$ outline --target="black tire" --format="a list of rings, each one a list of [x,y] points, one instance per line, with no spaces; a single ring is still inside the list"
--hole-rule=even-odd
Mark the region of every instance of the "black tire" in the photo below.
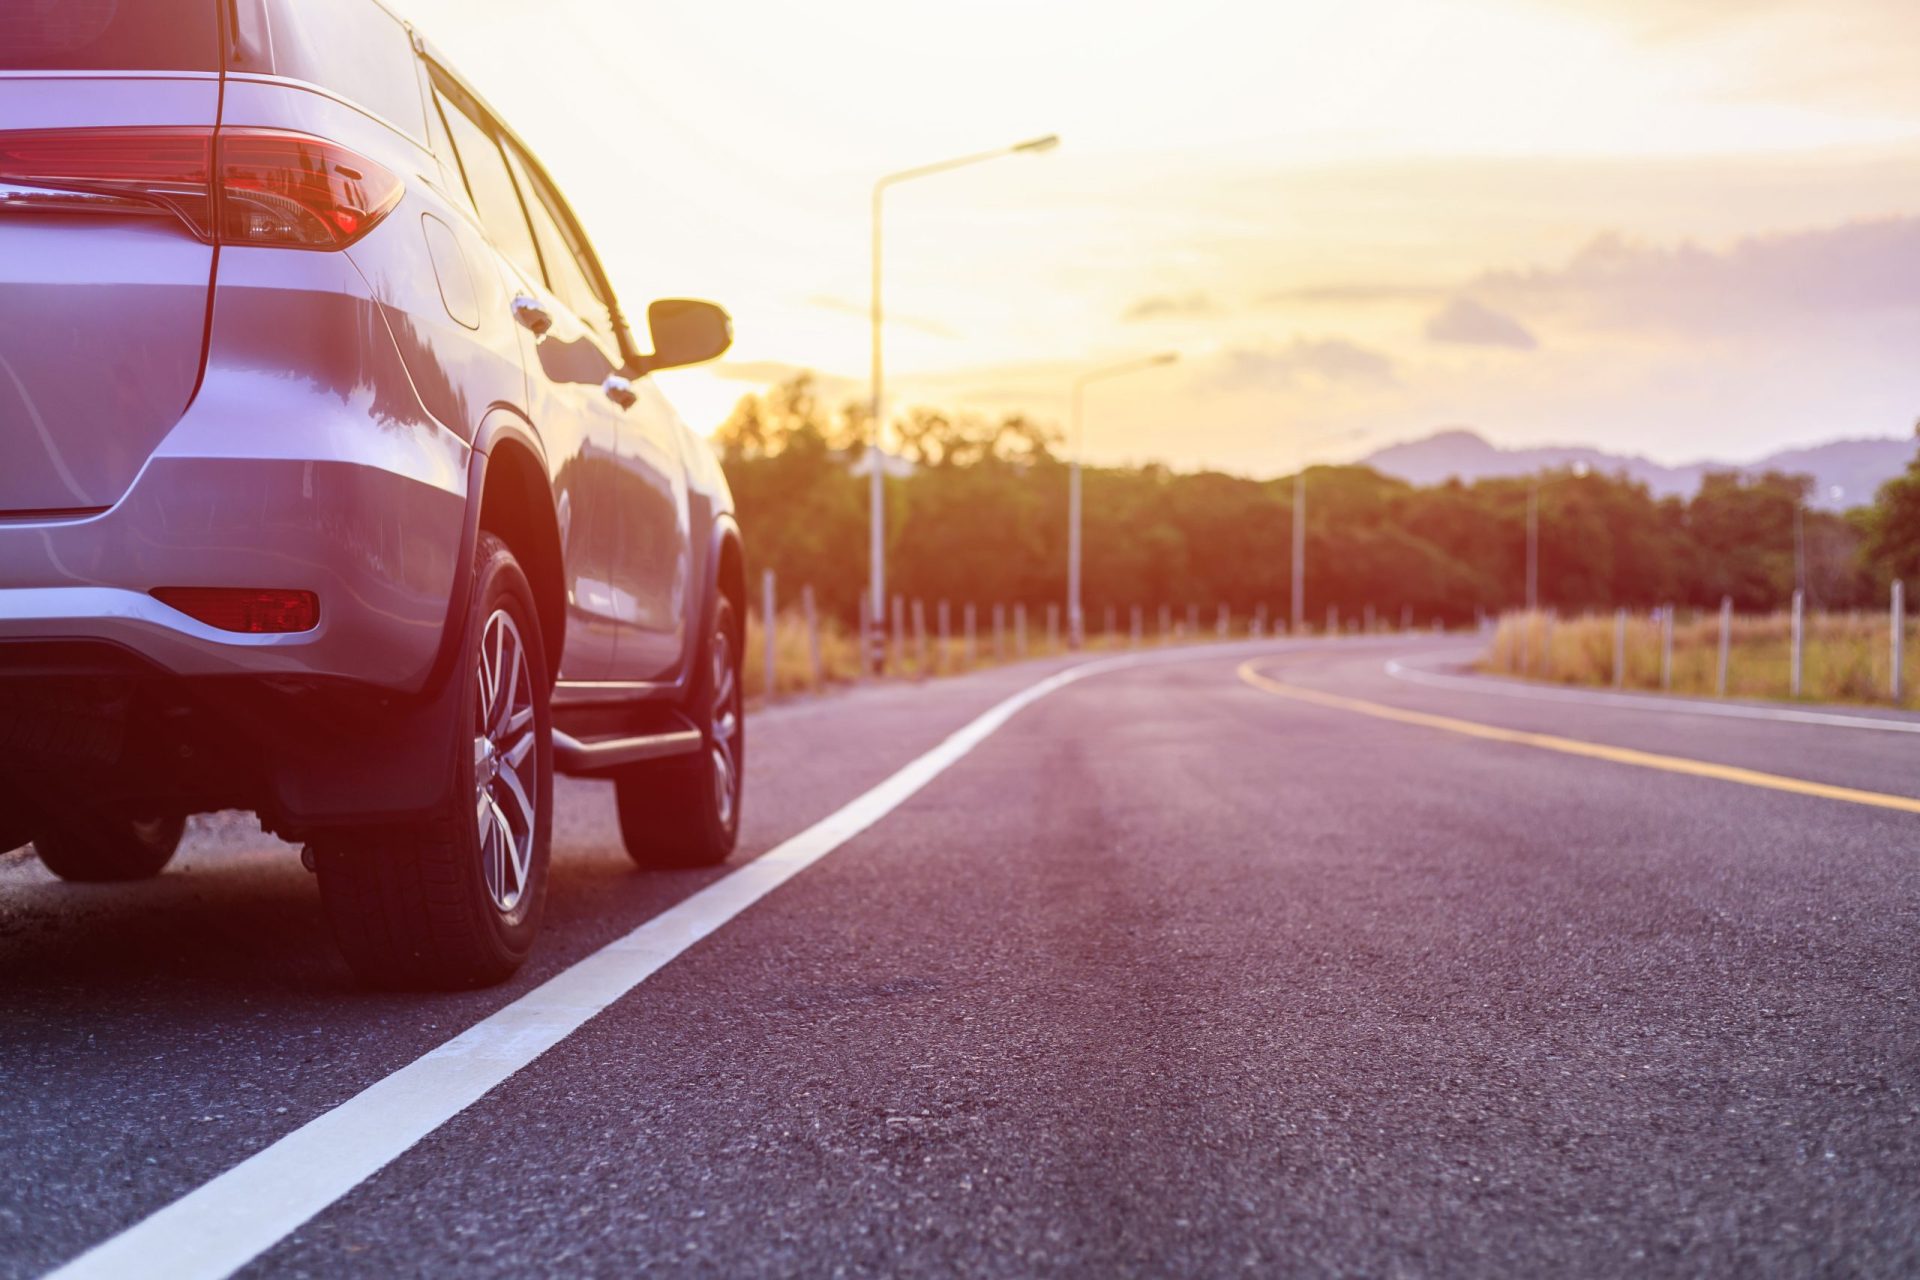
[[[53,821],[40,823],[33,831],[33,844],[43,865],[58,877],[71,882],[100,883],[149,879],[159,874],[172,858],[184,833],[184,816],[137,818],[111,812],[99,813],[73,812]]]
[[[726,860],[736,847],[740,820],[745,745],[741,672],[743,636],[738,613],[724,594],[716,604],[712,626],[702,648],[701,664],[685,711],[702,732],[701,751],[629,768],[616,777],[616,797],[623,842],[632,860],[644,870],[715,866]]]
[[[478,540],[458,677],[465,691],[460,729],[447,745],[452,757],[453,791],[441,808],[416,823],[324,835],[314,842],[320,891],[333,936],[358,978],[372,986],[414,989],[461,989],[492,984],[512,975],[529,955],[540,927],[550,856],[553,757],[549,675],[530,582],[504,541],[485,532]],[[516,797],[524,796],[534,812],[526,814]],[[505,652],[517,640],[517,659]]]

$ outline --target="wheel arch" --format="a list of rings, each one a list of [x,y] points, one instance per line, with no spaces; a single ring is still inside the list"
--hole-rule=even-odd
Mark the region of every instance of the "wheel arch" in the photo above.
[[[506,419],[476,442],[486,457],[478,498],[476,531],[490,531],[506,541],[525,570],[533,590],[550,680],[558,678],[565,635],[565,591],[562,541],[549,475],[537,443],[515,420]]]

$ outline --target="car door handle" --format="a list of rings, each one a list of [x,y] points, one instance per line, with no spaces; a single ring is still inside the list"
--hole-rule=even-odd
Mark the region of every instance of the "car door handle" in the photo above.
[[[624,409],[632,406],[636,402],[637,397],[629,380],[617,373],[608,375],[602,384],[602,388],[608,399]]]
[[[553,322],[551,313],[529,294],[518,294],[511,302],[514,319],[537,336],[543,336],[551,329]]]

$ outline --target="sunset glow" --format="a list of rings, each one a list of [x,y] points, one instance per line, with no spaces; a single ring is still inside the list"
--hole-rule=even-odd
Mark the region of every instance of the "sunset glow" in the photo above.
[[[628,298],[681,293],[723,299],[737,317],[738,347],[722,366],[670,375],[672,396],[696,426],[711,428],[738,397],[798,368],[816,369],[835,398],[862,395],[866,377],[866,192],[877,174],[1051,130],[1066,139],[1059,153],[916,183],[889,196],[890,400],[1064,419],[1067,386],[1079,369],[1142,349],[1179,347],[1183,368],[1107,398],[1087,442],[1091,455],[1272,474],[1302,461],[1304,440],[1356,432],[1332,457],[1466,423],[1502,444],[1579,440],[1664,459],[1752,456],[1792,442],[1906,432],[1917,405],[1914,199],[1920,188],[1920,95],[1896,57],[1920,23],[1896,6],[1695,4],[1678,20],[1666,4],[1374,1],[1328,6],[1085,4],[636,6],[579,0],[532,9],[498,0],[406,0],[401,8],[493,97],[566,186]],[[580,63],[581,76],[525,76],[523,66]]]

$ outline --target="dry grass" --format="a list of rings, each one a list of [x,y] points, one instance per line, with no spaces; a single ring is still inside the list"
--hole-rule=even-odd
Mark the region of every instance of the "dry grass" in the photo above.
[[[1610,614],[1559,620],[1543,614],[1516,613],[1501,619],[1480,669],[1569,685],[1614,686],[1615,620]],[[1890,623],[1882,614],[1816,614],[1807,616],[1801,701],[1890,705]],[[1782,699],[1791,698],[1791,621],[1783,614],[1734,618],[1730,639],[1727,694],[1735,698]],[[1710,696],[1717,694],[1719,629],[1718,614],[1679,615],[1674,626],[1671,692]],[[1628,620],[1624,688],[1661,690],[1661,625],[1653,616],[1635,615]],[[1915,629],[1909,622],[1904,647],[1902,706],[1920,707],[1920,689],[1915,689]]]
[[[937,618],[929,608],[924,643],[913,632],[910,613],[905,637],[896,644],[889,662],[890,678],[913,680],[959,674],[1025,659],[1065,655],[1064,628],[1050,641],[1044,613],[1028,616],[1024,650],[1020,645],[1012,609],[1007,610],[999,643],[995,641],[992,611],[982,608],[977,616],[975,639],[970,650],[963,633],[963,616],[958,608],[951,613],[949,638],[943,643],[937,633]],[[863,677],[859,639],[848,625],[834,618],[821,618],[819,676],[816,680],[806,620],[800,610],[778,612],[774,630],[775,698],[851,684]],[[749,615],[744,672],[746,695],[758,702],[766,696],[765,655],[766,629],[757,610]],[[1146,646],[1216,639],[1216,631],[1203,625],[1192,637],[1179,624],[1165,637],[1157,636],[1150,619],[1142,643]],[[1130,639],[1124,631],[1111,635],[1096,632],[1088,636],[1085,651],[1096,652],[1128,649]],[[1235,638],[1247,636],[1243,622],[1235,628]]]

